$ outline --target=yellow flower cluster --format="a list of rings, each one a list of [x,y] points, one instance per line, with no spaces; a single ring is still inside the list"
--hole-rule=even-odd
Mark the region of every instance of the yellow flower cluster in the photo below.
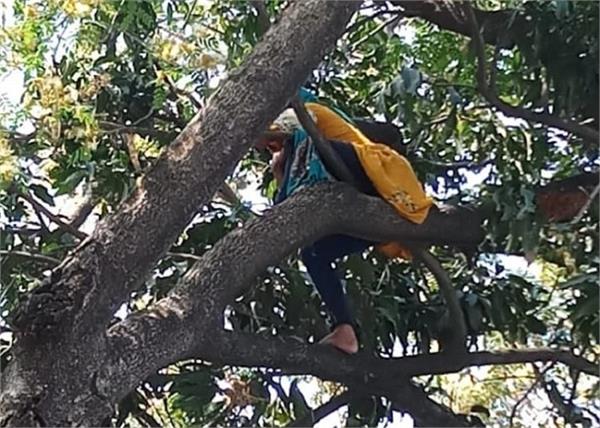
[[[215,54],[204,52],[199,52],[199,47],[194,43],[183,41],[177,41],[168,39],[164,39],[156,42],[156,48],[157,56],[167,63],[180,63],[183,58],[189,67],[207,69],[216,67],[218,64],[223,62],[222,58],[221,58]]]
[[[69,16],[75,18],[80,18],[90,16],[93,11],[98,5],[100,2],[100,0],[63,0],[58,2],[60,8]]]
[[[80,89],[79,94],[82,100],[88,100],[94,97],[98,92],[109,84],[111,79],[110,75],[106,73],[94,75],[88,85]]]
[[[76,89],[70,86],[65,87],[62,82],[59,76],[49,74],[34,79],[29,83],[28,90],[25,95],[24,100],[25,107],[36,108],[31,112],[35,115],[42,116],[56,111],[60,108],[72,104],[77,101],[78,95]],[[34,93],[36,96],[34,99]]]
[[[140,153],[149,158],[155,158],[159,156],[161,149],[157,144],[151,141],[147,138],[144,138],[137,134],[135,134],[133,138],[133,145],[136,151]]]
[[[69,110],[80,125],[74,125],[63,132],[67,138],[74,138],[88,142],[91,149],[95,146],[98,127],[97,123],[92,114],[84,105],[78,103],[78,100],[85,101],[96,94],[100,89],[108,84],[111,77],[103,74],[94,76],[90,84],[79,92],[71,85],[65,86],[59,76],[48,74],[34,79],[29,83],[24,99],[24,106],[29,109],[32,115],[40,120],[51,140],[58,141],[63,133],[60,116],[60,111]]]
[[[10,146],[8,141],[4,138],[0,137],[0,189],[4,189],[8,187],[18,172],[18,164],[17,159],[12,150]]]

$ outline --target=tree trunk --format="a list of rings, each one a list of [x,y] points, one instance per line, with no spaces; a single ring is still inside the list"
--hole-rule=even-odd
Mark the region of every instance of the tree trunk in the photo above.
[[[160,158],[138,187],[117,212],[100,223],[91,237],[85,240],[72,255],[54,270],[50,278],[34,291],[14,319],[16,343],[12,351],[12,360],[4,371],[0,401],[0,425],[41,426],[99,425],[121,397],[103,395],[98,391],[117,390],[115,385],[98,384],[98,373],[109,359],[119,359],[118,355],[108,355],[106,328],[117,308],[126,300],[132,290],[140,286],[156,262],[169,248],[202,205],[208,202],[223,181],[269,122],[276,116],[306,77],[342,33],[346,23],[360,2],[324,2],[313,0],[291,4],[277,25],[269,30],[242,66],[231,74],[203,111],[199,113]],[[102,381],[119,382],[118,378],[105,377]]]

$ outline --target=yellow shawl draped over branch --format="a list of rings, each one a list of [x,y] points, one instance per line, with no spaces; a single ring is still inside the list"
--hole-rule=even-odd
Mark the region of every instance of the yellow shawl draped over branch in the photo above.
[[[407,159],[386,145],[372,142],[358,129],[332,110],[325,106],[317,103],[305,103],[306,107],[314,116],[318,128],[326,139],[346,142],[352,144],[364,170],[381,197],[393,206],[401,216],[415,223],[420,224],[425,220],[433,203],[433,199],[426,195],[410,164]],[[379,245],[377,249],[390,257],[399,257],[410,258],[410,253],[399,244],[395,242]]]

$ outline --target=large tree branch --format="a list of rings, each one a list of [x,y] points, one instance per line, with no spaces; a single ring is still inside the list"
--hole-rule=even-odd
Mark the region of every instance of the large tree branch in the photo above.
[[[163,153],[135,190],[115,214],[101,220],[91,237],[85,239],[70,257],[53,270],[52,275],[31,293],[26,303],[19,308],[15,322],[17,340],[13,349],[15,357],[5,371],[6,383],[15,386],[0,404],[1,423],[30,424],[30,410],[26,415],[10,410],[15,400],[41,417],[41,423],[49,425],[97,425],[114,399],[100,393],[93,382],[104,363],[107,325],[121,303],[127,299],[131,290],[141,286],[154,265],[167,251],[201,206],[207,203],[259,135],[282,109],[296,89],[343,32],[346,24],[360,2],[323,2],[311,0],[291,3],[277,24],[271,28],[240,67],[230,73],[206,106]],[[142,379],[130,377],[126,385],[131,388]],[[88,372],[90,377],[77,375]]]
[[[458,371],[467,365],[503,364],[542,360],[557,360],[593,373],[592,364],[562,351],[522,351],[503,353],[447,354],[443,353],[385,361],[362,356],[346,358],[324,347],[312,346],[288,339],[273,339],[282,343],[290,360],[279,360],[280,354],[261,339],[256,336],[247,336],[248,343],[239,343],[239,336],[224,342],[214,333],[222,329],[222,321],[215,317],[225,305],[245,290],[256,276],[294,249],[327,234],[343,233],[375,240],[395,239],[416,242],[451,243],[455,240],[476,242],[482,238],[476,221],[464,221],[465,211],[448,214],[433,212],[423,225],[411,224],[399,217],[391,206],[380,200],[357,193],[344,184],[320,184],[302,191],[265,214],[263,218],[249,222],[247,226],[227,235],[192,268],[170,295],[146,311],[132,316],[111,328],[108,335],[114,357],[98,376],[98,388],[105,396],[120,397],[153,371],[185,357],[195,356],[219,362],[219,355],[239,355],[238,364],[256,366],[278,367],[300,373],[309,373],[328,379],[354,384],[376,379],[380,388],[388,380],[426,374],[438,374]],[[454,217],[462,218],[461,227],[453,226]],[[470,232],[465,226],[474,224]]]
[[[14,256],[21,257],[35,261],[39,261],[39,262],[53,266],[60,262],[58,259],[48,256],[41,254],[33,253],[25,251],[17,250],[0,250],[0,256]]]
[[[471,26],[455,13],[451,2],[435,0],[395,0],[390,3],[402,7],[404,15],[411,17],[418,17],[437,25],[442,29],[458,33],[470,37],[474,34]],[[481,23],[483,40],[490,45],[500,43],[502,47],[509,48],[514,45],[514,41],[511,37],[511,33],[516,29],[521,29],[529,25],[525,18],[519,11],[510,9],[506,10],[488,11],[474,9],[477,21]]]
[[[452,356],[442,353],[421,355],[392,359],[382,359],[363,354],[348,356],[326,346],[306,344],[292,338],[271,337],[249,334],[224,332],[222,338],[216,338],[210,350],[202,348],[193,356],[227,365],[255,367],[265,367],[283,370],[282,374],[311,374],[324,379],[341,382],[364,393],[384,395],[393,401],[395,409],[411,414],[419,426],[465,426],[466,422],[463,417],[456,415],[431,400],[423,390],[407,381],[410,377],[428,374],[444,374],[457,372],[467,367],[494,365],[522,364],[533,362],[560,362],[598,377],[598,367],[590,362],[567,351],[551,349],[529,349],[492,352],[479,352]]]
[[[213,335],[212,342],[213,346],[209,348],[200,347],[186,356],[204,359],[227,365],[255,367],[264,367],[282,370],[282,374],[311,374],[326,380],[341,382],[348,385],[393,385],[400,381],[417,376],[454,373],[468,367],[521,364],[537,362],[558,362],[596,377],[600,376],[597,364],[575,355],[569,350],[542,348],[496,351],[487,351],[450,355],[443,353],[424,354],[390,359],[383,359],[363,353],[348,355],[327,346],[307,344],[295,338],[276,337],[234,332],[225,332]]]
[[[37,305],[45,307],[50,299],[69,303],[59,316],[43,317],[44,328],[49,328],[48,323],[62,324],[63,332],[92,329],[97,330],[110,320],[114,312],[131,290],[140,285],[153,265],[167,250],[201,205],[208,202],[228,174],[272,118],[282,109],[290,95],[341,33],[353,10],[360,5],[355,2],[310,2],[292,3],[276,26],[269,30],[270,37],[258,44],[243,66],[231,73],[205,109],[192,121],[144,177],[141,183],[116,214],[100,222],[92,237],[58,268],[57,281],[49,284],[42,295],[34,296],[35,304],[23,307],[21,328],[31,332],[41,327],[35,320],[40,314]]]
[[[408,413],[414,418],[417,426],[469,426],[464,419],[429,398],[421,388],[409,381],[409,377],[399,370],[385,373],[392,367],[391,361],[360,354],[350,356],[327,346],[306,344],[296,339],[224,332],[221,337],[217,337],[213,348],[207,353],[205,349],[199,351],[200,358],[226,365],[256,367],[269,367],[283,370],[282,374],[311,374],[324,379],[343,383],[351,387],[351,391],[364,395],[376,395],[385,396],[392,401],[394,409]]]
[[[502,113],[511,117],[515,117],[563,130],[596,144],[600,143],[600,134],[591,127],[580,124],[573,120],[561,118],[553,114],[541,113],[535,112],[522,107],[512,106],[502,101],[497,95],[492,86],[488,81],[488,74],[486,71],[486,64],[484,42],[480,27],[474,10],[469,2],[464,2],[463,6],[468,22],[471,27],[473,36],[472,40],[474,44],[477,56],[477,75],[478,89],[485,99]],[[490,73],[490,77],[494,76],[495,70]],[[495,69],[495,61],[491,66]]]
[[[124,377],[117,384],[126,390],[114,394],[119,396],[151,371],[178,359],[198,343],[213,336],[212,329],[220,329],[223,323],[217,318],[225,306],[246,290],[253,280],[269,266],[275,264],[292,251],[325,235],[341,233],[378,241],[398,240],[406,242],[418,242],[443,244],[462,243],[475,244],[483,238],[477,213],[467,209],[457,209],[451,215],[433,211],[422,225],[416,225],[400,217],[392,207],[382,200],[361,194],[342,183],[325,183],[305,189],[269,211],[261,218],[250,221],[244,228],[233,231],[223,238],[192,267],[172,293],[145,313],[134,315],[110,329],[109,336],[119,358],[118,364]],[[203,328],[200,332],[197,327],[202,323]]]

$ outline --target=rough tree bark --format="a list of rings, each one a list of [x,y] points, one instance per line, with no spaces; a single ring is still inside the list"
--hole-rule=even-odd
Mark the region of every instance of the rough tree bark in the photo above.
[[[327,50],[333,46],[359,2],[320,2],[315,0],[291,4],[278,24],[269,31],[241,67],[229,76],[204,110],[199,113],[160,158],[138,187],[117,212],[100,223],[91,237],[85,240],[72,255],[53,271],[51,277],[33,292],[14,320],[16,342],[13,349],[14,358],[3,374],[0,420],[2,425],[96,425],[110,410],[116,398],[103,395],[96,389],[96,376],[107,358],[106,327],[115,311],[133,289],[141,285],[154,264],[168,249],[201,205],[208,202],[223,181],[259,134],[281,109]]]
[[[471,27],[455,10],[455,2],[434,0],[393,0],[392,4],[402,7],[405,16],[422,18],[438,26],[442,29],[447,30],[471,37],[474,35]],[[494,45],[499,44],[506,49],[514,46],[514,34],[521,34],[529,28],[528,22],[523,14],[513,9],[508,9],[493,11],[486,11],[478,9],[474,9],[476,17],[482,28],[482,37],[486,43]]]
[[[149,309],[108,327],[115,310],[139,285],[203,203],[207,202],[267,123],[278,113],[327,48],[332,46],[358,3],[311,1],[293,3],[238,71],[233,73],[209,103],[180,135],[115,215],[106,219],[28,300],[15,320],[17,342],[13,350],[14,358],[3,374],[0,419],[1,425],[98,425],[115,403],[155,370],[182,358],[195,357],[235,365],[265,366],[312,374],[356,386],[359,391],[388,396],[397,408],[413,413],[421,425],[465,425],[463,421],[432,401],[408,380],[417,374],[455,372],[468,365],[511,363],[521,361],[558,361],[582,369],[592,371],[590,362],[556,351],[503,355],[462,354],[452,361],[440,354],[390,361],[362,356],[342,356],[333,350],[297,342],[290,339],[237,336],[222,331],[221,309],[249,286],[255,276],[299,246],[329,233],[344,233],[375,240],[402,240],[408,243],[473,244],[482,239],[477,212],[466,210],[448,216],[435,211],[423,225],[415,226],[399,218],[392,208],[380,200],[363,196],[340,184],[319,186],[300,193],[265,216],[228,235],[202,257],[167,297]],[[237,356],[234,360],[223,361],[223,356]]]
[[[459,209],[455,215],[434,215],[422,225],[415,225],[399,217],[393,208],[381,200],[360,194],[343,184],[324,184],[308,189],[271,210],[263,218],[250,222],[246,227],[231,232],[223,238],[193,266],[169,295],[145,312],[129,317],[109,330],[109,341],[114,350],[111,354],[115,357],[106,363],[97,380],[99,390],[106,396],[121,395],[154,370],[192,354],[199,348],[218,349],[215,331],[223,329],[220,315],[227,304],[247,289],[253,280],[269,266],[275,264],[294,249],[328,234],[343,233],[375,240],[399,239],[403,241],[435,243],[441,244],[459,241],[473,243],[481,240],[482,232],[471,211]],[[470,227],[456,227],[466,220],[471,215]],[[200,323],[211,328],[196,329]],[[119,389],[104,388],[105,384]]]

